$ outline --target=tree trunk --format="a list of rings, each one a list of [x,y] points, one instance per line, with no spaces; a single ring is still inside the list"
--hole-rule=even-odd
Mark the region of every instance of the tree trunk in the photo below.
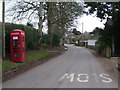
[[[2,13],[3,11],[2,16],[2,58],[5,58],[5,1],[3,0],[3,6],[2,4],[3,8],[3,10]]]
[[[38,26],[39,38],[39,42],[41,45],[42,33],[42,26],[43,28],[42,22],[43,24],[42,15],[42,2],[40,2],[40,7],[39,5],[38,11],[39,21]]]
[[[64,46],[65,39],[64,34],[65,36],[65,31],[64,24],[62,24],[62,46]]]
[[[56,3],[54,2],[49,2],[47,3],[48,9],[48,33],[50,36],[50,45],[52,49],[53,47],[53,36],[55,29],[55,24],[52,22],[54,22],[55,14],[55,7]]]
[[[65,31],[65,23],[66,25],[65,20],[65,12],[63,6],[64,6],[64,2],[60,4],[62,5],[60,7],[61,13],[61,23],[62,35],[62,46],[64,46],[65,38],[64,39]]]

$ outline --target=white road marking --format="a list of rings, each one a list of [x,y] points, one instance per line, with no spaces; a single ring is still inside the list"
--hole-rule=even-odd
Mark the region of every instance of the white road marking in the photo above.
[[[100,78],[101,77],[104,79],[102,80],[104,83],[108,83],[112,82],[112,79],[108,77],[110,76],[107,74],[100,74]]]
[[[69,75],[68,73],[64,73],[66,74],[61,78],[58,80],[60,81],[64,79],[66,76],[68,80],[70,77],[70,82],[73,82],[75,74],[73,73]]]
[[[97,82],[98,82],[98,78],[101,77],[102,78],[102,82],[107,83],[108,83],[112,82],[112,78],[111,80],[110,75],[106,74],[102,74],[98,75],[94,74],[90,74],[93,75],[96,81]],[[88,74],[83,73],[76,75],[77,77],[77,81],[80,82],[84,83],[85,82],[89,82],[89,78],[90,76]],[[75,74],[74,73],[70,74],[66,73],[58,80],[61,81],[64,79],[70,79],[70,82],[73,82],[75,78]],[[83,78],[85,79],[82,79]]]
[[[80,82],[88,82],[88,78],[89,78],[88,74],[87,74],[81,73],[83,74],[78,74],[78,76],[77,80]],[[86,79],[84,80],[79,78],[83,76],[84,76]]]

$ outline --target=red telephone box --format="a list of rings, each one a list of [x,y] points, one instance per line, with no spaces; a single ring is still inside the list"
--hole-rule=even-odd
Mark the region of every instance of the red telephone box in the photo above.
[[[10,32],[10,61],[15,62],[21,62],[26,60],[26,45],[25,36],[25,32],[21,30],[17,29]]]

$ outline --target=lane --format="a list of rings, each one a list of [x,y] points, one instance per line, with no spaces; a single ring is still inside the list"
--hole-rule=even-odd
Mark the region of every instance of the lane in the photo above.
[[[51,60],[26,72],[20,75],[15,78],[4,83],[3,84],[3,88],[117,88],[118,86],[117,82],[114,80],[110,74],[106,72],[99,62],[99,59],[94,56],[88,49],[71,45],[67,45],[68,47],[68,51],[67,51],[63,54]]]

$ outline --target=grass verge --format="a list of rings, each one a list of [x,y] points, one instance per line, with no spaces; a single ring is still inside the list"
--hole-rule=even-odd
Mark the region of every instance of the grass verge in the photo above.
[[[12,62],[8,59],[3,60],[2,63],[2,70],[3,72],[9,70],[18,66],[23,65],[27,63],[32,62],[39,59],[43,58],[51,54],[50,53],[48,50],[32,50],[34,51],[29,51],[27,52],[26,61],[22,62],[23,63],[18,63]]]

